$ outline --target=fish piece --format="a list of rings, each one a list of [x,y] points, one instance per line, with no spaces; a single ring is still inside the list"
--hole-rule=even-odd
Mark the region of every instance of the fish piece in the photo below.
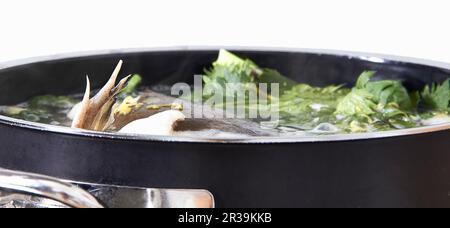
[[[122,59],[116,67],[107,83],[105,85],[94,97],[90,99],[90,84],[88,76],[87,81],[85,93],[82,101],[80,105],[75,106],[80,110],[75,110],[76,113],[73,120],[72,125],[73,128],[87,129],[88,130],[103,131],[108,128],[108,124],[112,123],[111,122],[111,109],[115,102],[115,97],[121,92],[130,76],[125,77],[119,82],[117,86],[115,84],[123,63]]]
[[[176,132],[189,131],[202,131],[214,129],[222,132],[226,132],[251,136],[274,136],[278,133],[274,131],[262,129],[259,124],[253,121],[245,119],[223,118],[194,118],[192,114],[194,110],[203,110],[203,113],[209,116],[215,116],[217,117],[224,116],[224,111],[200,104],[191,104],[187,101],[182,101],[176,98],[149,90],[140,93],[140,102],[144,104],[126,115],[114,114],[114,121],[106,131],[114,132],[118,131],[134,120],[147,118],[159,112],[172,109],[169,107],[164,107],[157,110],[149,108],[148,106],[164,104],[178,104],[182,102],[183,109],[182,112],[186,117],[184,121],[178,122],[174,129]]]
[[[174,110],[169,110],[162,112],[158,113],[147,118],[141,119],[136,120],[128,124],[119,131],[119,133],[135,134],[158,135],[166,136],[170,136],[174,134],[174,128],[177,123],[184,120],[186,118],[182,112]]]

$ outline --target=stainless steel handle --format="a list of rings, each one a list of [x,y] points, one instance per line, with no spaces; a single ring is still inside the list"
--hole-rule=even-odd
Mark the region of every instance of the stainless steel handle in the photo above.
[[[215,203],[214,197],[210,191],[199,189],[171,189],[143,188],[109,185],[85,183],[78,183],[70,181],[64,181],[54,178],[46,176],[2,169],[0,167],[0,209],[3,204],[19,201],[20,205],[25,204],[32,207],[62,207],[67,206],[77,208],[102,208],[103,206],[111,208],[215,208]],[[50,199],[55,201],[50,202],[46,199]],[[32,198],[30,195],[38,196]],[[98,200],[102,201],[101,205]]]
[[[65,205],[76,208],[102,208],[103,206],[90,194],[84,190],[71,184],[60,181],[57,179],[46,176],[22,172],[0,169],[0,188],[9,191],[35,195],[51,199],[59,202]]]

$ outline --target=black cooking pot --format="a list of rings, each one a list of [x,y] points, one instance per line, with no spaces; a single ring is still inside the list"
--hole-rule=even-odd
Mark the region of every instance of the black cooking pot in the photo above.
[[[212,191],[218,207],[450,207],[450,125],[444,125],[405,130],[365,134],[287,138],[254,138],[238,140],[224,140],[151,136],[131,136],[92,132],[32,123],[0,116],[0,167],[48,175],[72,181],[158,188],[205,189]],[[10,105],[22,102],[33,96],[48,94],[63,95],[84,92],[85,75],[89,75],[96,88],[105,83],[113,67],[120,58],[124,60],[123,74],[136,73],[143,75],[147,85],[171,85],[177,82],[192,82],[194,74],[202,73],[217,57],[217,50],[168,49],[164,50],[143,50],[85,54],[33,60],[4,64],[0,72],[0,105]],[[235,50],[238,54],[252,59],[261,66],[278,69],[282,73],[298,81],[320,86],[331,84],[352,84],[363,70],[376,70],[380,78],[402,79],[409,89],[418,89],[429,83],[442,81],[450,76],[450,68],[443,64],[412,60],[423,64],[394,60],[380,56],[342,53],[322,54],[311,51],[291,50]]]

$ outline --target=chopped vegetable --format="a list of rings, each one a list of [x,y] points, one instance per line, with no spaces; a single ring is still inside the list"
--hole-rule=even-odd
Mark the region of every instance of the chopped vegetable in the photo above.
[[[142,82],[142,78],[140,75],[136,74],[129,79],[126,86],[122,91],[120,94],[121,95],[127,95],[131,94],[136,91],[139,86]]]
[[[314,87],[304,84],[298,84],[291,89],[286,91],[279,99],[279,107],[281,119],[280,125],[293,125],[301,129],[310,130],[315,128],[318,124],[326,122],[332,123],[335,122],[335,118],[334,113],[339,100],[343,98],[349,91],[349,89],[338,86],[331,86],[323,88]]]
[[[384,106],[390,103],[395,103],[399,104],[400,108],[406,110],[412,110],[416,108],[411,100],[411,98],[407,90],[400,81],[391,80],[371,81],[369,80],[377,73],[374,71],[367,71],[362,73],[358,80],[356,84],[356,88],[365,90],[373,95],[374,102]]]
[[[340,101],[337,107],[336,114],[345,116],[352,121],[349,128],[351,132],[358,132],[362,129],[368,131],[370,126],[377,130],[395,128],[399,129],[417,126],[417,122],[414,120],[413,115],[417,105],[416,97],[413,92],[411,97],[406,88],[402,85],[400,81],[389,80],[371,81],[371,78],[377,73],[374,71],[366,71],[361,74],[356,83],[356,85],[346,97]],[[366,127],[362,127],[360,119],[357,125],[353,122],[355,118],[363,119]]]
[[[243,59],[226,50],[221,49],[217,61],[213,63],[213,67],[209,70],[205,70],[206,75],[203,78],[205,85],[205,87],[209,87],[213,88],[217,87],[226,88],[227,84],[232,83],[280,83],[280,89],[283,91],[297,84],[296,82],[282,75],[277,70],[261,68],[249,59]]]
[[[29,107],[33,109],[38,108],[48,107],[51,108],[70,108],[76,104],[77,100],[67,96],[59,96],[46,95],[42,96],[38,96],[33,98],[29,101]]]
[[[430,86],[426,86],[421,94],[422,98],[422,104],[426,109],[431,110],[438,111],[447,112],[449,107],[450,91],[450,84],[448,79],[440,85],[436,84],[431,85],[431,88]]]
[[[362,115],[371,115],[376,113],[376,109],[377,105],[374,101],[374,95],[367,90],[363,89],[359,89],[355,88],[346,96],[338,103],[335,114],[339,114],[347,116]]]

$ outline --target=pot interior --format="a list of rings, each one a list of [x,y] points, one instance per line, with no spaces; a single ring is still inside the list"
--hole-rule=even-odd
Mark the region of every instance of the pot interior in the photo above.
[[[202,74],[217,57],[218,50],[160,50],[156,51],[141,51],[104,54],[93,54],[87,56],[64,58],[21,64],[11,67],[0,69],[0,105],[14,105],[25,101],[34,96],[50,94],[55,95],[65,95],[85,92],[85,76],[88,75],[92,84],[92,88],[99,88],[107,81],[114,66],[119,60],[123,60],[124,64],[120,77],[135,73],[142,75],[145,86],[171,86],[177,82],[193,83],[194,75]],[[400,79],[409,90],[420,90],[427,84],[434,82],[441,82],[450,77],[450,70],[438,67],[379,58],[373,58],[369,55],[322,54],[310,52],[290,51],[268,51],[230,50],[241,56],[251,59],[260,66],[275,69],[281,73],[298,82],[319,86],[324,86],[332,84],[343,84],[347,86],[352,86],[362,71],[369,70],[377,71],[376,79]]]

